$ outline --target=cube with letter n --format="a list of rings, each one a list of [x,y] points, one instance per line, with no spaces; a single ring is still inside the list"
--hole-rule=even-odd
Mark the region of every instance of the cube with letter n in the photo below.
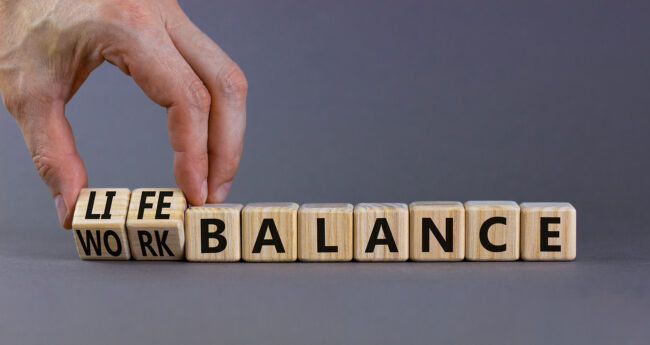
[[[459,261],[464,259],[465,255],[465,210],[462,203],[451,201],[420,201],[409,204],[410,220],[410,259],[416,261]]]

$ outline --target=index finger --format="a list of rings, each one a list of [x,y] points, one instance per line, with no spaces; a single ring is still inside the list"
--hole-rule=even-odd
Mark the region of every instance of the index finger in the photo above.
[[[209,161],[208,186],[208,195],[207,202],[216,203],[224,201],[228,193],[238,167],[243,147],[243,141],[246,119],[246,107],[247,81],[241,69],[206,35],[191,22],[179,7],[174,13],[174,17],[168,21],[168,30],[174,44],[209,90],[211,97],[208,132],[208,157]]]
[[[184,193],[191,205],[202,205],[207,199],[208,156],[207,139],[208,114],[211,100],[206,87],[174,45],[161,22],[159,27],[127,40],[122,40],[113,48],[103,50],[105,58],[131,76],[146,94],[156,103],[167,108],[167,119],[171,146],[174,151],[174,173],[177,183]]]

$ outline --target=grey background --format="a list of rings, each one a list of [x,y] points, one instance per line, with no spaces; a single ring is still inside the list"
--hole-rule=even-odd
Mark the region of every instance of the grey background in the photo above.
[[[498,199],[522,201],[570,201],[578,210],[578,261],[566,263],[228,264],[82,262],[76,255],[72,233],[59,229],[53,202],[35,172],[17,126],[3,108],[0,118],[0,343],[9,344],[215,343],[398,343],[648,344],[650,311],[648,201],[650,94],[649,2],[577,1],[520,2],[308,1],[186,1],[182,3],[189,16],[242,66],[250,83],[245,151],[229,201],[245,203],[255,201],[333,202]],[[107,63],[96,70],[68,106],[67,113],[89,173],[90,186],[174,186],[164,111],[148,100],[132,81]]]

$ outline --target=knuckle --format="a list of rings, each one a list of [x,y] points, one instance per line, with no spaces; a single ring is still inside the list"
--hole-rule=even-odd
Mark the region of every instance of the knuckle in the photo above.
[[[228,180],[233,179],[237,172],[239,165],[241,154],[241,152],[232,152],[227,154],[220,154],[217,160],[218,164],[216,167],[217,169],[217,175],[222,177],[223,179]]]
[[[87,185],[87,176],[80,157],[75,153],[63,153],[59,154],[52,150],[39,148],[32,156],[33,163],[40,177],[50,189],[60,187],[62,182],[71,187],[81,188]]]
[[[233,180],[237,172],[238,168],[238,161],[234,161],[230,160],[232,161],[226,161],[222,163],[222,165],[219,170],[220,170],[218,176],[220,176],[223,181],[229,181]]]
[[[243,101],[246,97],[248,89],[248,82],[242,70],[233,62],[229,62],[223,67],[219,76],[219,80],[226,98],[236,101]]]
[[[229,178],[230,178],[234,177],[238,169],[239,163],[239,157],[237,156],[229,159],[225,160],[224,164],[224,175],[225,175]]]
[[[115,0],[111,1],[103,1],[97,6],[96,11],[98,17],[108,22],[116,23],[122,26],[131,27],[139,27],[151,22],[152,17],[152,13],[147,7],[145,2],[130,0]]]
[[[48,183],[54,179],[57,174],[59,167],[57,162],[58,160],[54,159],[48,155],[42,153],[38,153],[33,155],[32,159],[35,167],[38,173],[42,180]]]
[[[188,90],[188,94],[190,104],[198,109],[203,114],[208,114],[210,110],[211,102],[211,96],[208,90],[201,80],[195,78],[190,84]]]

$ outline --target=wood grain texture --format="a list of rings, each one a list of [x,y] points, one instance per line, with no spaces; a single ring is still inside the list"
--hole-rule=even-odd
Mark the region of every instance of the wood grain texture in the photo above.
[[[416,261],[459,261],[464,259],[465,255],[465,210],[462,203],[451,201],[422,201],[418,202],[412,202],[409,206],[410,231],[409,235],[410,241],[410,259]],[[439,234],[443,237],[446,243],[450,243],[450,248],[444,248],[433,233],[429,227],[429,219],[438,230]],[[447,237],[447,219],[450,219],[451,226],[449,230],[451,234]],[[428,244],[424,247],[423,236],[428,237]],[[423,228],[423,219],[428,226]],[[451,251],[445,251],[445,249],[451,249]]]
[[[520,229],[520,214],[519,205],[512,201],[469,201],[465,203],[466,220],[466,259],[474,261],[513,261],[519,259]],[[505,251],[498,252],[490,251],[481,243],[480,236],[481,228],[488,223],[485,222],[496,217],[504,217],[506,224],[494,224],[488,227],[486,225],[488,243],[497,246],[501,246],[505,245]]]
[[[404,261],[408,260],[409,254],[409,213],[407,204],[397,203],[360,203],[355,206],[354,211],[354,259],[358,261]],[[383,244],[376,244],[373,248],[368,244],[373,234],[373,230],[377,230],[377,236],[373,237]],[[390,245],[386,244],[388,231],[394,240],[395,248],[391,251]],[[389,228],[385,228],[380,220],[384,220]]]
[[[85,188],[80,191],[74,213],[72,227],[79,256],[85,260],[129,260],[131,256],[125,223],[131,194],[129,189],[121,188]],[[110,209],[106,208],[107,200],[111,200]],[[92,208],[88,209],[90,201]]]
[[[185,232],[186,236],[185,251],[187,261],[199,261],[228,262],[239,261],[241,257],[241,210],[243,206],[240,204],[207,204],[203,206],[188,208],[185,213]],[[213,235],[211,238],[208,234],[204,240],[201,235],[201,225],[202,219],[207,224],[211,224],[206,228],[209,234],[214,234],[218,234],[218,238]],[[219,220],[221,228],[215,224],[210,220]],[[202,246],[208,247],[206,252],[202,252]],[[219,247],[224,245],[223,250]],[[207,242],[202,244],[202,240]]]
[[[132,256],[137,260],[182,260],[184,256],[185,239],[184,228],[184,217],[187,206],[186,200],[180,189],[172,188],[144,188],[133,190],[126,223]],[[148,195],[142,202],[143,194]]]
[[[334,203],[322,203],[318,204],[305,204],[300,207],[298,211],[298,258],[302,261],[351,261],[353,257],[353,205],[344,203],[332,204]],[[318,251],[318,219],[322,219],[324,239],[323,244],[333,250],[337,251],[331,252]]]
[[[295,261],[297,258],[297,212],[299,205],[295,203],[253,203],[246,205],[242,211],[242,256],[243,260],[251,262],[280,262]],[[262,244],[259,248],[259,252],[254,252],[256,242],[260,236],[259,240]],[[277,230],[277,237],[273,237],[273,229]],[[272,244],[268,242],[274,239],[277,241]],[[278,243],[282,245],[275,245]]]
[[[561,261],[574,260],[576,256],[576,209],[569,203],[532,203],[528,202],[520,204],[521,214],[521,256],[523,260],[534,261]],[[542,218],[547,218],[543,223]],[[542,232],[542,227],[546,230]]]

